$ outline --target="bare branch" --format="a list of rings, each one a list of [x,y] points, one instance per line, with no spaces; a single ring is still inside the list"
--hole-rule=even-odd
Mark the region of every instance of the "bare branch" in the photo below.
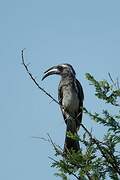
[[[25,63],[24,56],[24,50],[26,49],[23,49],[21,53],[23,54],[21,54],[22,56],[22,63],[25,69],[29,76],[37,87],[48,96],[55,102],[60,105],[60,103],[52,96],[45,90],[43,89],[45,88],[42,88],[33,76],[29,69],[27,64]]]
[[[116,89],[120,89],[117,87],[119,87],[118,82],[118,78],[116,83],[115,81],[114,81],[110,73],[108,73],[108,75],[112,83]]]
[[[47,133],[48,137],[49,137],[49,141],[52,145],[54,148],[54,149],[56,152],[57,153],[62,156],[63,156],[63,151],[59,146],[54,143],[50,135]]]
[[[111,74],[109,72],[108,75],[111,81],[116,88],[116,84],[112,78]]]
[[[119,77],[118,79],[118,76],[116,81],[118,82],[116,82],[118,90],[119,89],[120,89]]]
[[[32,139],[39,139],[45,141],[50,142],[49,139],[47,139],[43,137],[36,136],[32,136]]]

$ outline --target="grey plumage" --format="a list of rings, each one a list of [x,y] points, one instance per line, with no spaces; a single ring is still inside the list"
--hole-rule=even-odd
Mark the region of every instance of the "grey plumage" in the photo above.
[[[68,64],[60,64],[62,65],[55,66],[51,68],[46,71],[44,76],[43,79],[50,75],[55,74],[57,74],[61,76],[61,78],[58,89],[58,98],[63,116],[66,124],[66,134],[64,147],[64,151],[66,152],[71,150],[72,149],[76,151],[77,151],[80,149],[79,142],[76,140],[74,140],[67,136],[67,132],[71,132],[72,134],[77,135],[77,131],[79,130],[80,124],[82,120],[82,112],[84,95],[82,87],[80,83],[76,78],[76,74],[72,66]]]

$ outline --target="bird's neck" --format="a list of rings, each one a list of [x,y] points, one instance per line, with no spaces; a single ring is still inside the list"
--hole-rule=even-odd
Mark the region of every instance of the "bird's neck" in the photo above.
[[[62,84],[66,84],[73,83],[75,79],[76,78],[72,75],[65,75],[61,77]]]

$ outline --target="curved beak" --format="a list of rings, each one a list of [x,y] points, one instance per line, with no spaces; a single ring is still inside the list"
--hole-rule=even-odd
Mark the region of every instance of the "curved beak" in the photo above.
[[[43,73],[45,74],[42,79],[43,80],[47,77],[54,74],[60,74],[60,72],[57,67],[58,66],[54,66],[50,68]]]

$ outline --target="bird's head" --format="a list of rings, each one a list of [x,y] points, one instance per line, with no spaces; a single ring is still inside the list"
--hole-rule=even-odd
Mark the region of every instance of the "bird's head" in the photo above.
[[[73,68],[70,64],[59,64],[61,65],[54,66],[50,68],[44,72],[44,75],[42,79],[43,80],[47,77],[51,75],[52,75],[56,74],[62,76],[63,77],[70,76],[68,75],[75,77],[76,74],[74,69]]]

